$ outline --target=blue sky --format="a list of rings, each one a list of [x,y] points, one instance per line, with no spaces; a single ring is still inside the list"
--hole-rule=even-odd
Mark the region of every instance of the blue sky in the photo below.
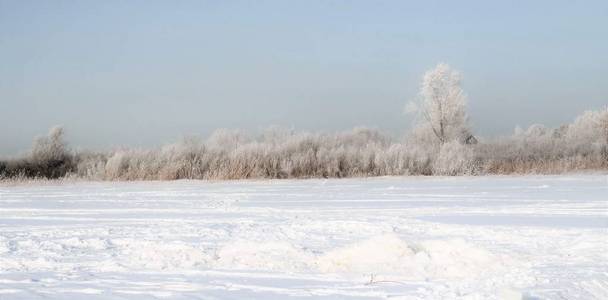
[[[585,110],[608,104],[608,1],[11,1],[0,1],[0,153],[10,155],[26,151],[35,135],[43,134],[51,125],[64,124],[72,147],[106,149],[120,145],[135,146],[159,145],[186,135],[206,135],[214,129],[223,127],[255,130],[275,125],[304,130],[340,130],[359,125],[379,128],[395,134],[403,133],[411,124],[411,117],[403,114],[404,103],[415,98],[422,74],[439,62],[446,62],[463,73],[472,123],[477,133],[485,136],[509,133],[516,125],[527,126],[535,122],[557,127]]]

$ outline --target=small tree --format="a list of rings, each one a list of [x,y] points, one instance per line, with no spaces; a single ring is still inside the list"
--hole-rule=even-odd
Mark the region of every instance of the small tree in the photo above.
[[[56,178],[64,176],[75,169],[74,160],[68,149],[63,137],[65,132],[61,126],[52,127],[47,136],[37,138],[34,142],[28,161],[30,162],[24,167],[22,171],[26,176],[33,177]]]
[[[32,160],[38,162],[63,160],[67,155],[67,147],[63,137],[64,137],[64,129],[60,126],[55,126],[50,129],[47,136],[39,137],[34,141],[31,152],[31,156]]]
[[[471,137],[466,110],[466,97],[461,87],[461,77],[459,73],[451,68],[446,64],[440,63],[433,69],[426,72],[423,78],[418,103],[414,103],[410,102],[406,108],[410,112],[418,112],[420,116],[419,120],[418,128],[427,131],[436,138],[440,145],[455,140],[464,143],[469,141]]]

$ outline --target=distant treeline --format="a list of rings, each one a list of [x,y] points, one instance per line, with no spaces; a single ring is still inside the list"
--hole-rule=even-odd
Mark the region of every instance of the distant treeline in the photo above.
[[[70,151],[63,140],[62,128],[53,128],[47,137],[37,139],[29,155],[19,159],[0,161],[0,178],[59,178],[68,176],[96,180],[158,180],[193,179],[295,178],[350,177],[396,175],[474,175],[493,174],[558,173],[580,170],[608,170],[608,109],[585,112],[572,123],[555,129],[549,129],[536,124],[525,130],[517,129],[513,135],[469,144],[452,141],[441,144],[414,133],[399,143],[375,130],[362,128],[340,133],[299,133],[282,129],[270,129],[256,137],[248,136],[236,130],[218,130],[205,141],[193,137],[157,149],[126,149],[102,153]]]
[[[552,174],[582,170],[608,170],[608,106],[594,111],[588,111],[577,117],[573,122],[554,129],[533,125],[524,130],[518,128],[512,135],[493,139],[483,139],[472,134],[467,120],[465,95],[460,87],[460,75],[443,63],[424,75],[418,102],[407,105],[409,110],[418,114],[417,126],[402,139],[397,140],[372,129],[356,128],[351,131],[335,133],[320,133],[298,132],[277,128],[269,129],[258,135],[248,135],[236,130],[219,129],[207,139],[189,138],[156,149],[124,149],[107,152],[77,152],[69,150],[63,138],[64,132],[60,127],[52,128],[47,136],[36,139],[30,152],[21,158],[0,161],[0,179],[55,178],[71,177],[95,180],[151,180],[206,179],[289,178],[315,178],[399,175],[446,175],[525,174],[533,173]]]

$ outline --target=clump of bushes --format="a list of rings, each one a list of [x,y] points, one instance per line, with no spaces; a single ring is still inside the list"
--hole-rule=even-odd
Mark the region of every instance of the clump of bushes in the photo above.
[[[40,137],[36,139],[29,154],[23,158],[14,160],[0,161],[0,178],[13,178],[17,177],[26,178],[44,178],[53,179],[60,178],[72,173],[76,167],[74,157],[67,148],[64,138],[64,131],[62,127],[52,127],[47,136]]]
[[[423,129],[416,128],[404,139],[396,140],[374,129],[356,128],[350,131],[331,133],[296,132],[273,127],[253,137],[233,130],[218,130],[207,139],[189,138],[156,149],[123,149],[107,152],[71,152],[65,143],[63,130],[59,127],[51,129],[48,135],[35,140],[31,151],[22,158],[0,162],[0,178],[60,178],[68,176],[93,180],[152,180],[207,179],[286,178],[329,178],[398,175],[464,175],[493,174],[560,173],[570,171],[608,169],[608,107],[599,110],[585,112],[571,123],[554,129],[535,124],[524,130],[517,128],[512,135],[471,144],[456,138],[443,143]]]
[[[476,155],[482,163],[482,173],[502,174],[519,173],[561,173],[571,171],[608,169],[608,106],[598,110],[585,112],[575,119],[573,123],[564,125],[553,129],[537,124],[531,126],[525,130],[517,128],[511,136],[498,138],[481,143],[476,147]]]

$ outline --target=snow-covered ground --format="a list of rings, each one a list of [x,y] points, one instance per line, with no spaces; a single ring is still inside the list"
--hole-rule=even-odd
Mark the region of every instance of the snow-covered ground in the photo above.
[[[431,178],[408,177],[326,180],[127,182],[123,183],[91,182],[0,185],[0,299],[234,299],[335,298],[455,299],[608,299],[608,177],[604,175]]]

